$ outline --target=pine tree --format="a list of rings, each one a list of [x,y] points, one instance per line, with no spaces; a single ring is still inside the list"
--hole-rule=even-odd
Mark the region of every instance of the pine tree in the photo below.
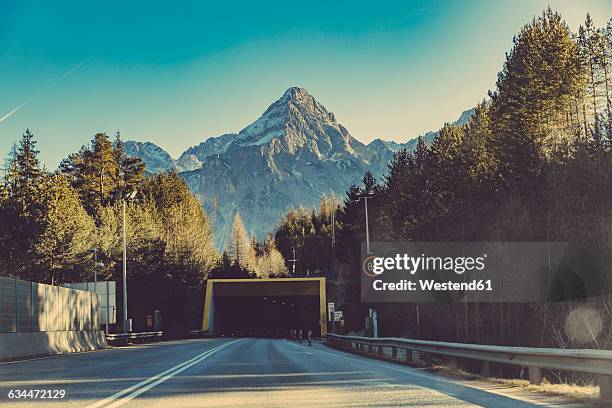
[[[247,269],[253,266],[253,253],[252,242],[248,235],[238,212],[235,213],[232,230],[227,250],[232,260],[238,263],[243,268]]]
[[[88,156],[89,172],[91,177],[95,180],[97,200],[101,206],[109,202],[110,196],[117,181],[116,177],[117,171],[116,169],[118,165],[115,161],[112,146],[107,135],[103,133],[99,133],[94,136],[91,150]]]
[[[68,184],[64,175],[52,175],[45,178],[40,194],[32,199],[37,203],[36,221],[39,225],[39,232],[34,240],[32,253],[35,255],[36,269],[40,271],[35,280],[39,282],[50,282],[80,280],[90,257],[90,251],[95,241],[95,228],[94,223],[81,204],[77,194]]]
[[[257,276],[261,278],[281,277],[289,275],[288,273],[283,256],[278,250],[271,234],[268,234],[263,246],[263,253],[257,259]]]
[[[115,189],[120,192],[132,191],[140,185],[144,179],[145,169],[145,165],[140,158],[132,157],[128,156],[125,151],[125,146],[120,134],[120,132],[117,132],[113,144],[113,154],[116,165],[116,172],[115,179],[117,183]]]
[[[195,282],[203,280],[216,263],[218,256],[214,244],[211,224],[199,201],[190,191],[185,181],[180,178],[173,172],[155,175],[143,185],[143,196],[152,202],[155,207],[155,211],[160,220],[162,232],[162,238],[165,243],[165,262],[169,263],[175,269],[177,278]]]
[[[332,208],[332,201],[328,200],[325,194],[322,195],[319,211],[319,215],[320,213],[321,219],[325,222],[329,222],[330,215]]]
[[[22,135],[15,158],[15,167],[14,171],[15,183],[15,195],[24,209],[29,199],[37,194],[39,190],[42,173],[38,158],[39,151],[35,149],[37,142],[34,138],[34,136],[29,129]]]
[[[72,154],[60,164],[60,170],[67,175],[72,186],[77,189],[84,205],[90,214],[95,214],[102,207],[111,202],[118,182],[117,176],[118,172],[112,145],[107,135],[103,133],[97,133],[92,140],[89,147],[83,146],[79,152]]]
[[[270,267],[270,277],[288,277],[288,271],[286,265],[285,260],[281,253],[275,248],[271,248],[267,254],[268,260]]]
[[[366,171],[366,172],[362,180],[364,187],[365,191],[370,192],[368,191],[373,191],[376,185],[376,180],[370,171]]]
[[[590,108],[587,115],[593,118],[590,122],[592,125],[591,133],[595,132],[600,127],[600,123],[604,118],[603,111],[607,112],[608,86],[608,59],[606,55],[606,35],[604,30],[600,30],[595,27],[591,16],[587,13],[584,25],[579,26],[578,39],[578,44],[584,68],[587,74],[587,90]]]
[[[36,199],[41,192],[44,172],[40,167],[38,157],[39,152],[36,148],[36,141],[33,134],[28,129],[22,136],[16,149],[11,156],[6,177],[6,190],[7,196],[2,209],[0,228],[0,236],[4,236],[1,250],[6,266],[12,274],[28,279],[34,277],[34,271],[32,267],[32,260],[37,256],[31,244],[40,232],[40,224],[37,218],[38,211]]]
[[[514,38],[512,50],[508,53],[502,70],[498,76],[496,91],[491,93],[492,104],[490,109],[493,153],[498,165],[498,169],[504,179],[526,177],[540,174],[542,161],[550,158],[558,145],[565,143],[573,137],[567,119],[575,109],[575,99],[584,88],[586,77],[579,60],[578,48],[567,25],[560,16],[549,8],[541,16],[523,27],[518,35]]]

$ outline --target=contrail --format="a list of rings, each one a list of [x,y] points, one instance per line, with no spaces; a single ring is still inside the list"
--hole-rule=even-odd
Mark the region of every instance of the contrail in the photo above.
[[[13,115],[30,102],[36,97],[43,93],[55,85],[62,80],[63,80],[94,58],[94,54],[90,56],[69,70],[60,77],[26,100],[11,110],[7,113],[0,117],[0,123],[1,123]]]
[[[94,55],[92,55],[87,58],[68,71],[61,77],[56,81],[54,83],[60,82],[58,81],[64,79],[80,68],[94,58]]]
[[[16,107],[4,115],[5,116],[0,117],[0,123],[11,116],[28,103],[32,98],[29,99]]]

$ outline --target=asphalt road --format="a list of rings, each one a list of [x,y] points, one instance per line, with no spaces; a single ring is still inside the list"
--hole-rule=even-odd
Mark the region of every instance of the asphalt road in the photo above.
[[[26,361],[0,364],[0,407],[24,407],[35,406],[76,407],[100,408],[105,407],[179,408],[184,407],[417,407],[475,407],[524,408],[538,406],[445,379],[421,370],[341,352],[316,342],[312,347],[291,341],[278,339],[197,339],[135,346]],[[65,390],[64,398],[34,399],[35,390]],[[9,390],[33,391],[28,398],[8,399]]]

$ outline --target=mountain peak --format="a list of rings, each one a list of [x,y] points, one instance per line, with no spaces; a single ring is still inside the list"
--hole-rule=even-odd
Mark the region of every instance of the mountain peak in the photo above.
[[[320,104],[317,101],[306,89],[298,87],[290,87],[285,92],[282,97],[272,104],[270,108],[286,110],[289,105],[299,109],[303,109],[313,111],[313,110],[326,111],[324,107]]]
[[[298,87],[290,87],[285,92],[282,97],[270,105],[270,107],[264,112],[263,117],[273,111],[275,115],[287,115],[294,108],[308,115],[309,114],[317,116],[325,121],[329,121],[334,124],[336,124],[336,119],[333,113],[329,111],[314,98],[306,89]]]
[[[273,142],[279,142],[288,153],[294,154],[297,148],[305,148],[311,150],[316,157],[330,153],[338,149],[351,151],[350,141],[351,137],[347,130],[337,123],[335,116],[330,112],[303,88],[295,87],[290,87],[285,92],[282,97],[272,103],[256,121],[239,132],[238,142],[241,146],[252,145],[269,145]]]
[[[379,179],[389,171],[387,165],[399,149],[415,150],[417,139],[402,143],[377,139],[365,145],[352,137],[347,129],[337,122],[336,118],[305,89],[291,86],[256,120],[239,132],[209,138],[184,152],[175,164],[152,145],[126,142],[126,151],[145,160],[148,171],[176,168],[206,208],[215,218],[216,241],[222,249],[230,236],[234,214],[238,210],[248,228],[261,240],[287,208],[303,206],[309,208],[318,205],[322,194],[332,192],[341,197],[348,186],[359,182],[368,169]],[[428,144],[437,136],[438,132],[428,132],[424,136]],[[467,111],[459,121],[466,121],[469,116]]]
[[[283,95],[282,99],[293,99],[291,100],[299,99],[305,97],[312,97],[308,92],[306,89],[298,87],[291,87],[287,89]]]

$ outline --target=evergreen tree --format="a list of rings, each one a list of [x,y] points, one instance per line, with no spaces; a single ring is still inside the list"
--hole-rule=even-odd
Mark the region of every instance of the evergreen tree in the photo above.
[[[212,231],[212,227],[199,201],[190,191],[185,181],[180,178],[173,172],[156,175],[148,180],[143,189],[143,194],[146,199],[151,201],[155,207],[155,212],[160,219],[162,232],[162,238],[165,243],[165,262],[172,265],[178,279],[194,282],[201,282],[216,263],[217,257]]]
[[[364,186],[365,191],[373,191],[376,185],[376,181],[374,177],[370,171],[366,171],[362,181]]]
[[[91,149],[86,156],[87,170],[87,175],[91,178],[90,183],[95,185],[96,200],[101,206],[109,202],[113,188],[118,183],[116,178],[118,163],[115,161],[112,146],[107,135],[103,133],[99,133],[94,136]]]
[[[60,164],[61,171],[67,175],[73,187],[77,189],[83,203],[90,214],[94,214],[103,206],[109,204],[112,200],[113,193],[117,190],[118,180],[118,165],[115,159],[112,145],[107,135],[103,133],[97,133],[91,141],[90,147],[83,146],[79,152],[71,155]]]
[[[26,209],[28,200],[37,194],[40,188],[40,183],[42,175],[38,158],[39,151],[35,149],[37,142],[28,128],[20,140],[15,159],[15,167],[14,171],[15,183],[15,189],[14,194],[24,210]]]
[[[254,251],[251,240],[248,235],[238,212],[237,211],[234,217],[233,226],[227,251],[233,261],[237,263],[241,268],[253,271],[254,259]]]
[[[45,178],[40,194],[33,198],[37,209],[36,220],[39,225],[39,232],[33,242],[33,254],[38,275],[32,277],[39,282],[78,281],[82,279],[91,257],[90,252],[92,244],[95,240],[95,227],[93,221],[82,206],[77,194],[69,185],[65,177],[61,175],[50,175]]]
[[[117,132],[113,145],[113,154],[116,165],[116,174],[115,178],[117,181],[116,190],[122,192],[135,190],[144,180],[145,169],[145,165],[140,158],[131,157],[126,154],[123,140],[121,138],[120,132]]]
[[[286,267],[284,258],[278,250],[271,234],[266,237],[263,247],[263,253],[257,257],[257,276],[261,278],[281,277],[289,275]]]
[[[502,70],[498,76],[496,91],[491,93],[492,104],[490,109],[492,138],[491,146],[500,174],[506,179],[534,176],[540,173],[542,160],[550,158],[557,147],[571,139],[570,125],[567,119],[575,108],[575,100],[584,88],[586,77],[579,60],[579,52],[567,25],[560,16],[549,8],[539,17],[523,27],[518,35],[513,39],[514,46],[507,56]]]

